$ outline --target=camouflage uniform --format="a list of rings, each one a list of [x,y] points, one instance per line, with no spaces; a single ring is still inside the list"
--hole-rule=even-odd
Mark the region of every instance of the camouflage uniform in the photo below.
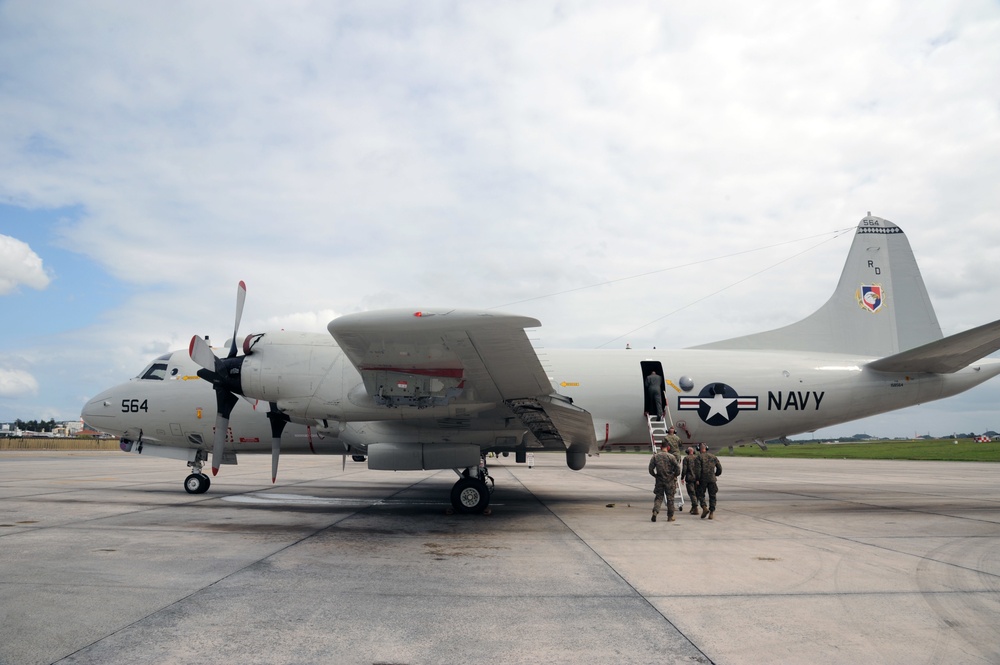
[[[722,473],[722,465],[716,456],[707,450],[697,453],[694,463],[694,475],[697,482],[697,498],[702,510],[702,518],[713,518],[716,507],[717,484],[715,478]],[[705,498],[706,490],[708,494],[708,505]]]
[[[681,478],[685,485],[686,489],[691,505],[690,513],[697,515],[698,511],[697,489],[694,464],[697,459],[696,453],[692,452],[683,458]]]
[[[673,433],[669,433],[665,435],[664,440],[671,445],[673,451],[680,451],[680,438],[677,434]]]
[[[666,496],[668,521],[673,521],[674,507],[674,496],[676,492],[676,483],[680,468],[676,458],[664,449],[652,456],[649,463],[648,470],[650,474],[655,477],[654,496],[654,505],[652,511],[652,521],[655,521]]]

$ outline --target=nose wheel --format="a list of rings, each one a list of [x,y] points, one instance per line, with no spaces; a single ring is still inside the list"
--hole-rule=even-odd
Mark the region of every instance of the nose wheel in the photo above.
[[[200,473],[192,473],[185,479],[184,484],[185,490],[190,494],[204,494],[209,488],[211,483],[210,479],[207,475]]]
[[[192,469],[192,473],[188,475],[184,482],[184,487],[187,493],[192,494],[202,494],[208,491],[211,483],[210,479],[206,474],[202,473],[202,469],[207,457],[205,453],[199,450],[195,455],[193,460],[188,462],[188,466]]]

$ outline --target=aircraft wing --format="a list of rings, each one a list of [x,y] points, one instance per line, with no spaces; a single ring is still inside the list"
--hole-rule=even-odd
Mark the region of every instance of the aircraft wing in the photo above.
[[[557,395],[523,329],[542,325],[536,319],[487,311],[447,310],[414,312],[410,310],[388,310],[346,315],[330,322],[328,329],[349,359],[363,376],[369,393],[374,398],[384,398],[383,387],[407,386],[408,376],[431,377],[460,388],[463,400],[504,406],[517,416],[545,447],[563,446],[576,450],[597,448],[591,415]],[[405,404],[409,394],[398,402]]]
[[[897,372],[954,373],[966,367],[970,364],[1000,349],[1000,319],[993,322],[890,356],[868,363],[867,367],[877,371]]]

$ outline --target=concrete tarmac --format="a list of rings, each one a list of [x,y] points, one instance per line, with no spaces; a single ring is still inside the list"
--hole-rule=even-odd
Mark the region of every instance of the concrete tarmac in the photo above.
[[[224,466],[206,495],[187,495],[181,486],[187,469],[177,461],[101,452],[0,452],[0,663],[464,663],[480,661],[503,663],[998,663],[1000,655],[1000,464],[724,458],[717,514],[710,522],[683,512],[675,523],[649,521],[653,487],[645,455],[607,454],[590,459],[583,472],[568,471],[561,455],[536,454],[533,469],[504,458],[490,467],[497,484],[490,516],[447,515],[454,472],[369,472],[363,464],[332,458],[282,456],[277,485],[270,485],[270,456],[241,456],[239,466]]]

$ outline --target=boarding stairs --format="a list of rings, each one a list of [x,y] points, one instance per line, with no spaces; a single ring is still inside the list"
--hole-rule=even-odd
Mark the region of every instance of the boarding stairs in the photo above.
[[[656,414],[647,414],[647,418],[652,452],[654,454],[659,451],[660,444],[664,441],[667,434],[669,426],[666,421],[657,418]],[[684,501],[683,491],[684,485],[678,476],[677,489],[675,496],[675,509],[679,512],[683,509]],[[678,463],[682,465],[683,461],[679,454],[679,450],[674,450],[672,454],[678,459]]]

